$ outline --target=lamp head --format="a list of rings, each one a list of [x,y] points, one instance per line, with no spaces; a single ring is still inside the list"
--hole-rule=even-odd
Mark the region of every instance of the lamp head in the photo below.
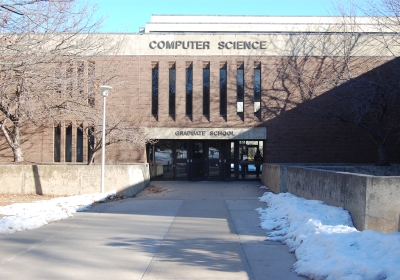
[[[99,86],[98,89],[100,90],[101,94],[103,97],[107,97],[109,92],[112,88],[111,86],[101,85],[103,86]]]

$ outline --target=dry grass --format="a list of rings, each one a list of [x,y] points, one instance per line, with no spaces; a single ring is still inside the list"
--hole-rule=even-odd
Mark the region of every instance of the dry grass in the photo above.
[[[160,193],[164,191],[166,191],[166,189],[159,188],[151,185],[149,184],[145,190],[148,192],[146,193]]]

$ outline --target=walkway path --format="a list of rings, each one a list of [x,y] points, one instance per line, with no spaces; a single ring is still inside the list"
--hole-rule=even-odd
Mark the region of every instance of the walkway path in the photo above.
[[[96,206],[90,212],[78,213],[71,218],[51,224],[35,230],[0,236],[0,279],[169,279],[302,279],[289,270],[296,259],[283,244],[264,241],[266,232],[259,227],[258,214],[254,209],[267,206],[257,199],[265,192],[254,182],[152,182],[153,188],[148,188],[139,193],[136,197]]]

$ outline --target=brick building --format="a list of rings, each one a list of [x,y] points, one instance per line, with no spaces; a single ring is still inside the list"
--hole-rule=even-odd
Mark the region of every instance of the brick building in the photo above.
[[[293,58],[308,59],[307,65],[319,66],[323,51],[314,47],[306,54],[307,44],[304,40],[316,42],[327,34],[336,40],[342,38],[341,25],[329,17],[183,16],[154,15],[151,22],[137,34],[109,34],[111,42],[122,37],[123,44],[114,59],[122,70],[120,74],[124,81],[124,86],[109,84],[114,87],[107,99],[107,110],[141,122],[152,139],[158,140],[156,144],[135,148],[126,144],[107,146],[107,162],[153,162],[163,167],[159,177],[164,179],[185,180],[229,180],[252,179],[258,176],[260,162],[298,163],[375,163],[378,159],[377,147],[366,132],[356,126],[331,119],[310,117],[308,105],[314,101],[317,107],[324,102],[324,94],[333,91],[333,87],[327,87],[305,106],[302,101],[301,87],[289,81],[290,77],[283,71],[289,60],[293,63]],[[79,123],[66,122],[58,126],[34,128],[35,131],[25,131],[30,136],[24,144],[25,158],[30,161],[43,162],[85,162],[88,157],[87,138],[79,129]],[[379,57],[380,65],[391,60],[390,55],[360,48],[353,61]],[[387,146],[388,156],[393,163],[400,160],[394,137]],[[12,156],[1,138],[1,161],[10,161]],[[101,67],[105,57],[98,57],[95,62],[96,67]],[[357,75],[364,75],[368,70],[363,68]],[[324,63],[333,59],[325,56]],[[261,159],[256,158],[257,152],[261,153]]]

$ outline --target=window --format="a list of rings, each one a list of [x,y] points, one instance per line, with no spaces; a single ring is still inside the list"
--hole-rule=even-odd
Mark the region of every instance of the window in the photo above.
[[[152,107],[151,106],[152,114],[153,116],[157,117],[158,113],[158,95],[159,81],[158,83],[159,78],[158,63],[154,62],[152,64]]]
[[[77,130],[76,148],[76,161],[79,162],[83,162],[83,132],[82,127],[78,127]]]
[[[192,64],[191,62],[187,64],[186,71],[186,115],[191,116],[193,112],[193,71]]]
[[[210,111],[210,75],[209,62],[204,62],[203,65],[203,115],[207,117],[209,117]]]
[[[238,62],[237,75],[237,113],[241,115],[243,115],[244,111],[243,109],[244,95],[244,71],[243,62]]]
[[[66,131],[65,148],[65,162],[72,162],[72,124],[71,124],[66,127]]]
[[[62,74],[60,69],[62,69],[62,65],[60,63],[57,68],[55,70],[55,75],[56,85],[57,89],[56,92],[61,95],[62,91]]]
[[[82,61],[78,61],[77,64],[77,86],[79,94],[83,94],[84,92],[84,62]]]
[[[175,63],[170,63],[169,74],[169,115],[171,116],[175,116],[175,100],[176,82],[176,74]]]
[[[89,106],[94,107],[95,105],[95,97],[96,91],[94,90],[95,86],[95,63],[91,61],[89,61],[88,64],[88,77],[89,89],[90,89],[88,92],[88,102]]]
[[[261,116],[261,63],[257,62],[255,63],[254,74],[254,114],[257,116]]]
[[[227,113],[227,67],[226,62],[225,62],[221,64],[220,71],[220,115],[224,117],[226,117]]]
[[[58,126],[54,127],[54,162],[60,162],[60,154],[61,136],[61,127],[60,125],[56,125]]]
[[[89,127],[88,130],[88,143],[87,141],[88,147],[88,162],[93,162],[93,157],[92,159],[93,153],[93,151],[95,147],[94,127]]]

